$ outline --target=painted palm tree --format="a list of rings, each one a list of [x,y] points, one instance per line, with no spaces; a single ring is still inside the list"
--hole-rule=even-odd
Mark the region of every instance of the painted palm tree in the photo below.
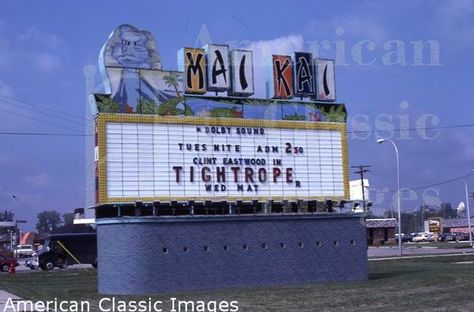
[[[97,94],[96,97],[96,102],[98,106],[98,111],[101,113],[119,113],[120,111],[120,104],[116,102],[109,96]]]
[[[177,95],[177,97],[180,97],[180,94],[177,86],[180,78],[179,74],[175,72],[171,72],[166,76],[164,76],[165,83],[170,87],[173,86]]]

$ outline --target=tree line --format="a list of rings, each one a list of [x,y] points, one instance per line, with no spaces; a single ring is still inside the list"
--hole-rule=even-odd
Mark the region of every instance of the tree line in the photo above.
[[[421,205],[420,208],[415,210],[411,212],[401,212],[401,219],[402,227],[401,231],[404,233],[423,232],[424,230],[424,222],[430,218],[438,217],[440,218],[447,219],[456,218],[460,217],[456,209],[452,207],[450,203],[443,203],[438,207],[430,207],[427,205]],[[386,211],[383,216],[385,218],[396,218],[396,211]]]

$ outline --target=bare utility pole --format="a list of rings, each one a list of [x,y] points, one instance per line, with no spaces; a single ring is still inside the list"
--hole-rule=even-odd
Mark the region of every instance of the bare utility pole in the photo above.
[[[471,219],[469,202],[469,197],[470,197],[472,197],[474,200],[474,194],[473,192],[469,193],[469,196],[468,198],[467,196],[468,192],[467,183],[467,179],[466,177],[466,182],[465,186],[466,186],[467,210],[467,218],[469,239],[469,243],[471,248],[474,248],[473,241],[473,236],[471,224]],[[470,175],[469,173],[468,177]]]
[[[364,174],[369,172],[370,170],[368,169],[366,169],[370,167],[370,165],[360,165],[356,166],[351,166],[351,168],[359,169],[353,173],[358,174],[360,175],[361,183],[362,193],[363,209],[365,213],[366,211],[366,206],[365,193],[364,178]]]
[[[472,192],[468,194],[470,195],[468,196],[472,197],[472,200],[474,200],[474,192]]]

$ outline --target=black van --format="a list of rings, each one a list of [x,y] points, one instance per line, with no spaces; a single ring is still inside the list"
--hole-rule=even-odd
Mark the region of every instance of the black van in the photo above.
[[[82,264],[90,264],[96,268],[97,268],[97,238],[96,233],[68,233],[66,234],[52,234],[45,238],[43,247],[36,253],[36,260],[39,267],[44,270],[51,270],[55,267],[66,268],[70,265],[81,263]]]

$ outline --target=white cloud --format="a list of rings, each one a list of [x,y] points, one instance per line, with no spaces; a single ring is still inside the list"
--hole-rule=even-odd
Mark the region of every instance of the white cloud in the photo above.
[[[456,133],[454,136],[454,140],[460,145],[460,149],[453,151],[456,155],[456,158],[460,159],[464,159],[469,161],[472,162],[474,158],[474,138],[471,133]]]
[[[6,64],[10,61],[11,57],[11,53],[9,52],[10,48],[10,45],[7,39],[3,38],[0,38],[0,66],[2,66]]]
[[[0,28],[2,37],[0,37],[0,66],[4,68],[8,66],[15,68],[23,64],[32,65],[42,71],[50,71],[59,69],[62,65],[60,57],[60,52],[68,47],[61,38],[54,34],[45,32],[41,30],[36,26],[31,26],[23,32],[12,38],[5,37],[5,33],[14,33],[2,25],[0,20]]]
[[[10,97],[14,97],[14,94],[12,88],[8,85],[2,81],[0,79],[0,96]]]
[[[0,164],[5,165],[11,165],[14,161],[15,160],[11,155],[4,153],[0,153]]]
[[[17,199],[21,202],[21,205],[26,207],[27,208],[29,212],[42,210],[39,205],[43,203],[43,205],[45,200],[43,195],[41,194],[36,193],[34,194],[16,194]]]
[[[379,43],[387,40],[388,35],[385,27],[380,23],[375,20],[373,16],[365,16],[362,14],[357,14],[353,13],[353,14],[335,16],[329,22],[316,20],[311,21],[306,28],[306,33],[328,40],[337,38],[340,39],[346,39],[350,38],[359,41],[364,40],[368,40]]]
[[[51,71],[57,69],[61,67],[61,62],[59,58],[50,53],[44,52],[34,55],[34,59],[37,66],[41,69],[45,71]]]
[[[57,54],[65,45],[62,39],[53,34],[42,31],[35,24],[27,29],[24,33],[18,35],[17,40],[18,45],[21,49],[23,57],[30,60],[40,69],[44,71],[50,71],[55,70],[61,67],[61,61]]]
[[[336,32],[337,30],[340,34],[342,29],[345,36],[353,36],[358,38],[358,40],[371,40],[377,42],[384,42],[387,38],[387,32],[385,28],[380,24],[372,19],[364,16],[354,15],[350,15],[348,16],[344,16],[332,19],[331,24]]]
[[[17,39],[20,44],[26,44],[28,45],[33,44],[45,47],[52,50],[56,50],[62,47],[64,45],[64,41],[57,36],[53,34],[45,32],[41,30],[35,25],[28,28],[25,32],[19,35]]]
[[[24,178],[25,182],[37,187],[45,187],[51,185],[52,181],[51,177],[47,174],[44,173],[36,175],[28,176],[27,176]]]
[[[290,35],[288,36],[280,37],[275,39],[250,42],[245,48],[253,51],[254,65],[255,93],[256,97],[265,97],[265,82],[270,80],[271,58],[272,54],[287,55],[292,55],[296,51],[304,51],[304,40],[302,35]]]
[[[438,27],[440,26],[447,36],[446,37],[455,41],[462,40],[463,44],[470,42],[470,38],[474,35],[474,0],[448,0],[440,2],[436,15],[435,21]]]

